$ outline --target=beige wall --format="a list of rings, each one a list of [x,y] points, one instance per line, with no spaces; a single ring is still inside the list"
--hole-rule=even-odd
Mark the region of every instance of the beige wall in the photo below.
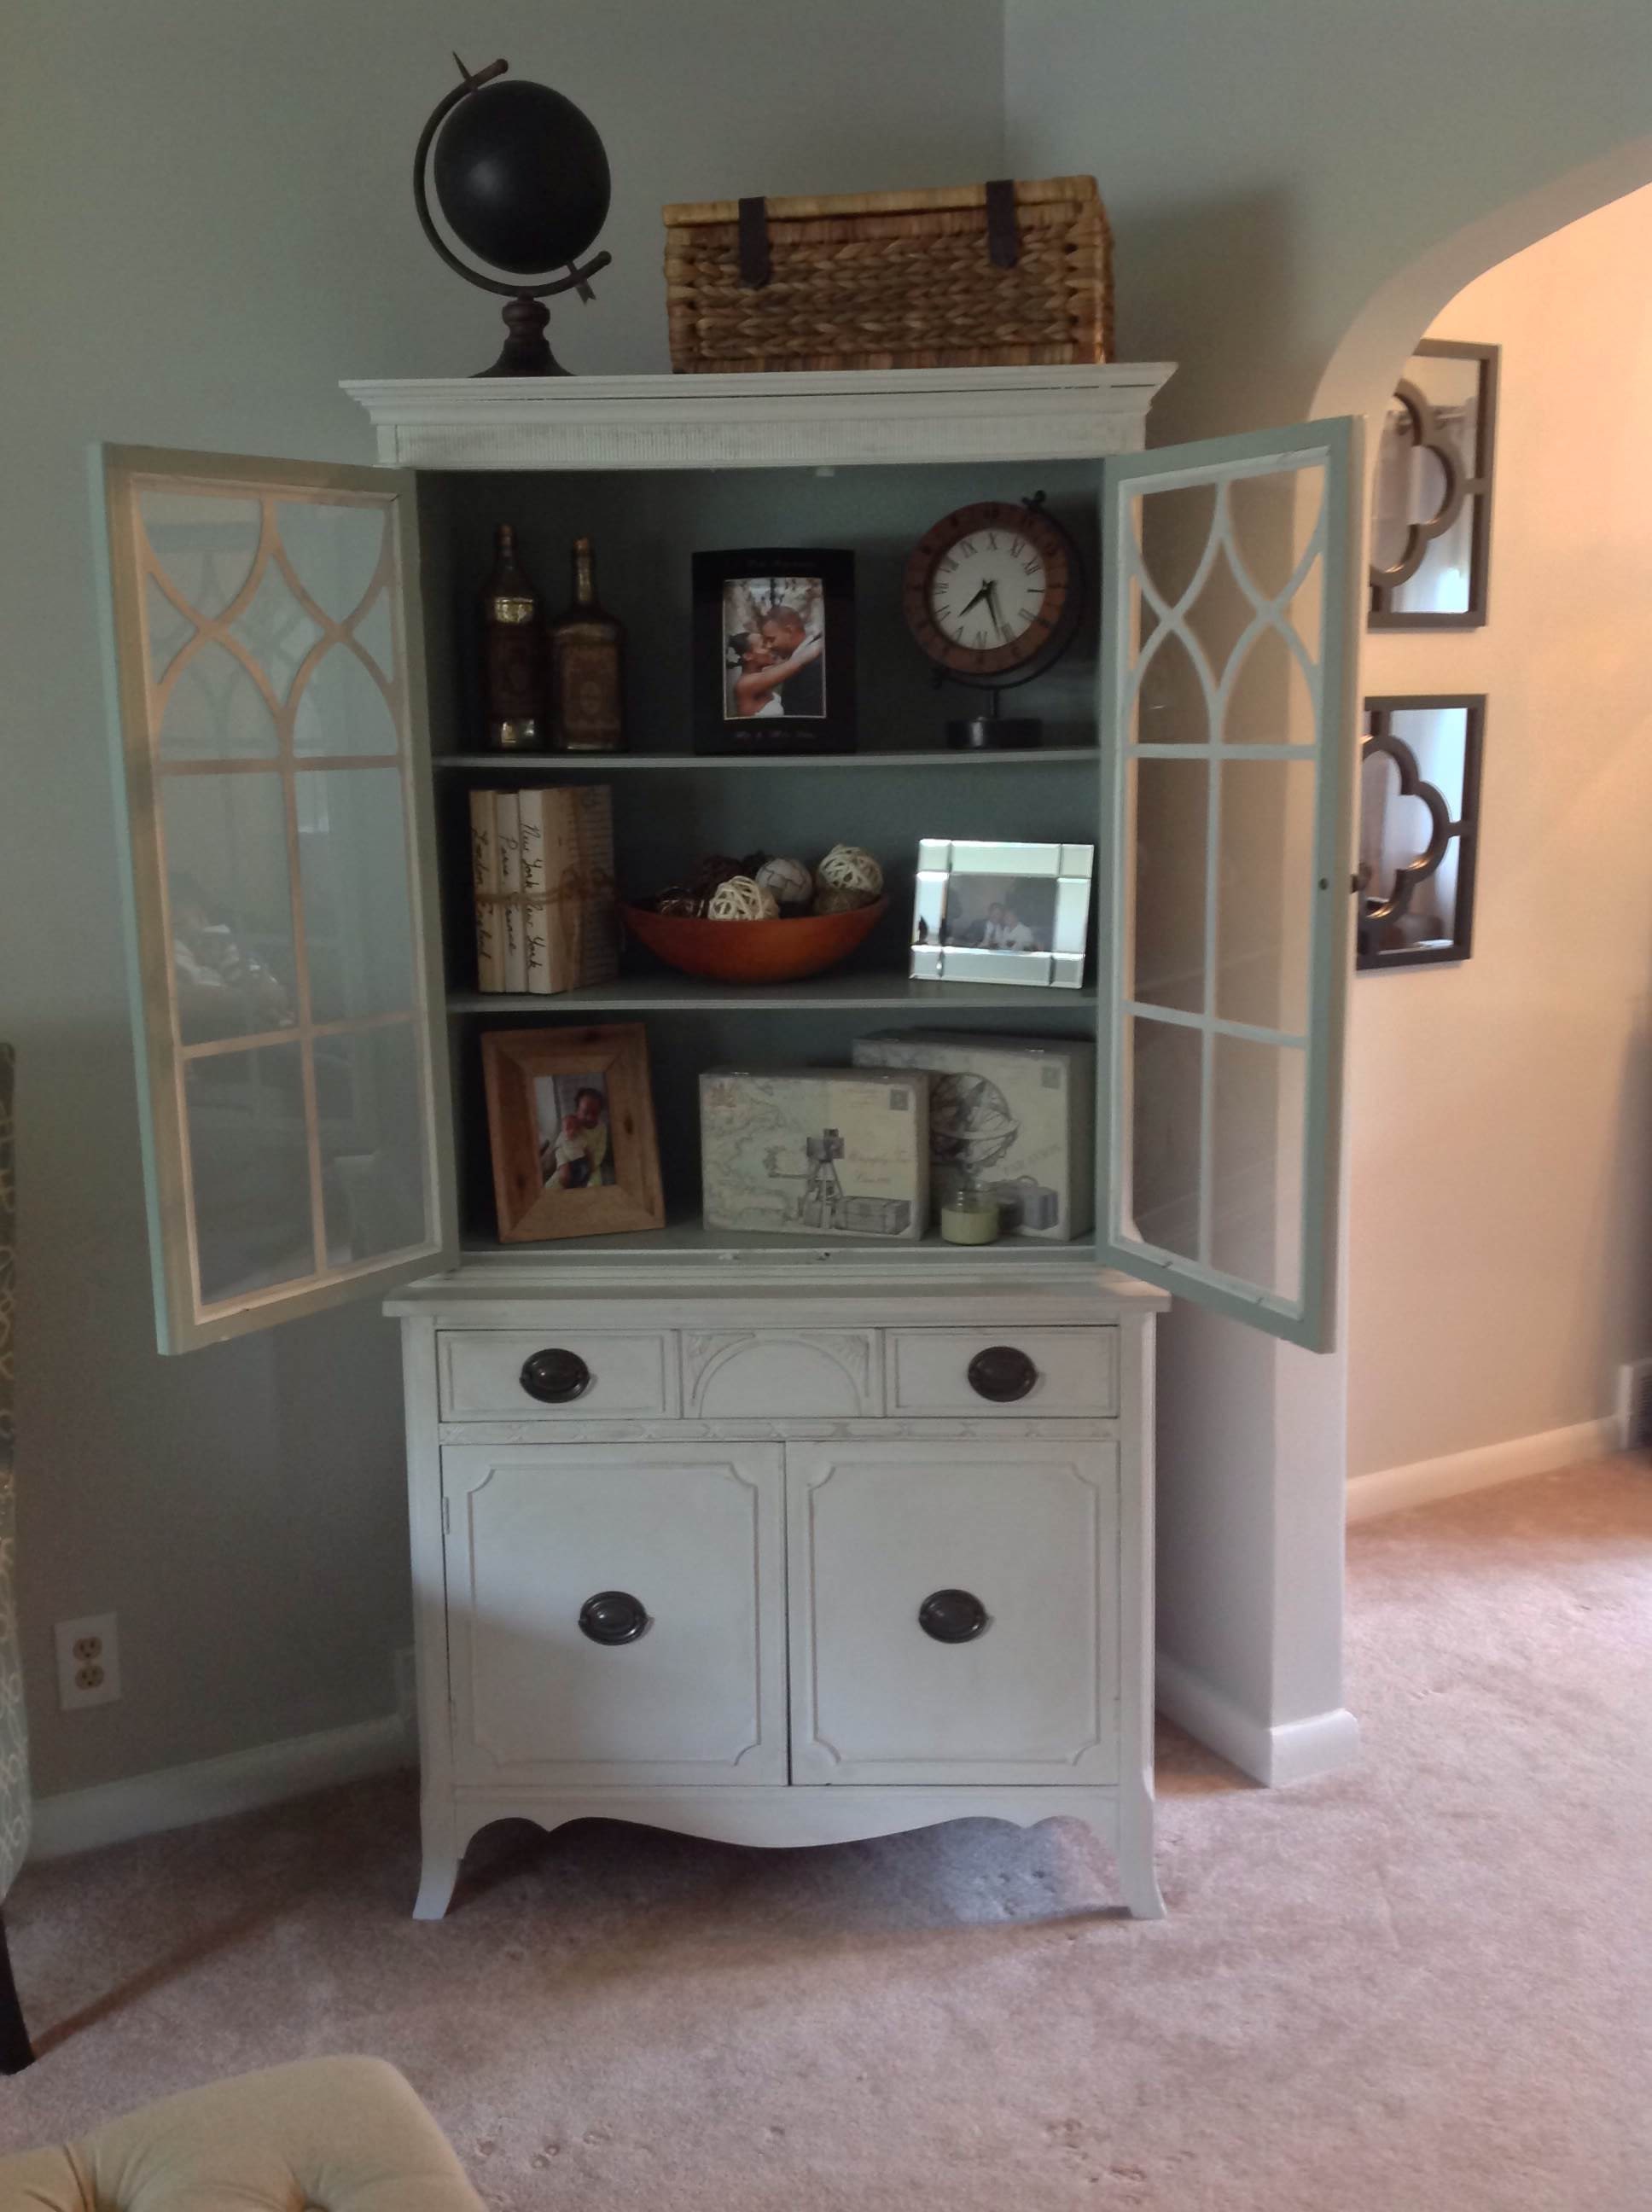
[[[448,48],[556,83],[586,106],[607,139],[616,191],[596,303],[555,309],[554,339],[574,369],[656,370],[666,367],[659,203],[753,190],[835,190],[997,173],[1002,161],[999,0],[849,0],[753,9],[726,0],[553,10],[538,0],[287,0],[266,8],[206,0],[10,0],[1,13],[0,407],[0,1031],[19,1045],[21,1595],[37,1787],[48,1793],[379,1715],[392,1709],[392,1653],[410,1638],[398,1374],[393,1325],[361,1308],[170,1361],[155,1352],[91,568],[84,445],[98,438],[365,460],[374,453],[367,419],[336,390],[343,375],[462,374],[492,359],[501,337],[496,303],[444,271],[418,232],[407,179],[418,128],[454,76]],[[120,1704],[64,1717],[52,1691],[52,1622],[112,1607],[120,1616],[125,1692]]]
[[[1373,634],[1364,660],[1369,692],[1485,691],[1489,699],[1473,958],[1461,965],[1358,976],[1353,991],[1349,1103],[1353,1174],[1349,1470],[1357,1475],[1583,1422],[1612,1412],[1618,1363],[1652,1352],[1652,303],[1638,275],[1652,264],[1652,190],[1643,190],[1569,227],[1482,276],[1443,310],[1430,335],[1497,343],[1503,350],[1489,624],[1463,635]]]

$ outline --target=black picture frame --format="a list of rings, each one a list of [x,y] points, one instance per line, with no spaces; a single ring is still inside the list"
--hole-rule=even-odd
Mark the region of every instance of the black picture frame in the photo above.
[[[1454,631],[1484,627],[1488,618],[1492,497],[1495,474],[1500,351],[1497,345],[1424,338],[1415,346],[1411,360],[1451,359],[1478,363],[1475,450],[1469,467],[1462,468],[1448,449],[1445,459],[1448,490],[1445,505],[1430,522],[1415,527],[1400,562],[1387,568],[1372,561],[1368,567],[1370,630]],[[1461,611],[1408,611],[1394,605],[1395,590],[1416,574],[1427,557],[1431,541],[1451,526],[1466,506],[1470,515],[1467,605]],[[1394,396],[1411,420],[1414,441],[1441,450],[1430,401],[1412,378],[1402,375]]]
[[[858,745],[854,575],[854,555],[845,550],[768,546],[695,553],[692,559],[692,691],[694,750],[701,756],[756,756],[854,752]],[[750,633],[732,629],[731,599],[744,584],[755,587],[747,598],[756,607],[797,608],[799,580],[818,580],[817,609],[805,632],[805,644],[818,623],[821,651],[788,688],[821,697],[821,710],[787,714],[767,710],[744,715],[732,711],[735,661],[730,638]]]
[[[1360,868],[1356,965],[1361,971],[1459,963],[1472,957],[1486,704],[1485,694],[1406,694],[1369,696],[1364,700],[1361,763],[1376,753],[1386,753],[1399,769],[1402,793],[1422,799],[1433,821],[1430,846],[1401,872],[1390,898],[1376,905],[1366,896],[1366,868]],[[1458,710],[1464,715],[1461,809],[1454,819],[1438,791],[1421,775],[1415,756],[1393,727],[1395,714]],[[1454,842],[1459,848],[1451,936],[1413,944],[1388,942],[1410,911],[1412,901],[1430,881]],[[1361,846],[1366,842],[1362,811]]]

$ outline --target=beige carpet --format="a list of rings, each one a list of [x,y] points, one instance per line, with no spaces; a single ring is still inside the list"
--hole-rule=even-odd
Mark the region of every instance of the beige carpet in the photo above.
[[[1619,1462],[1370,1523],[1352,1539],[1351,1698],[1367,1729],[1361,1768],[1290,1792],[1260,1793],[1172,1736],[1163,1752],[1163,1873],[1171,1917],[1144,1927],[1096,1909],[1101,1869],[1078,1831],[970,1824],[863,1845],[766,1855],[612,1826],[492,1831],[447,1923],[415,1925],[411,1784],[366,1784],[299,1806],[27,1870],[7,1911],[20,1984],[45,2053],[33,2072],[0,2087],[0,2150],[76,2130],[122,2106],[244,2067],[333,2050],[380,2053],[403,2067],[442,2120],[489,2204],[698,2212],[1161,2208],[1175,2212],[1646,2212],[1652,2183],[1652,1470]]]

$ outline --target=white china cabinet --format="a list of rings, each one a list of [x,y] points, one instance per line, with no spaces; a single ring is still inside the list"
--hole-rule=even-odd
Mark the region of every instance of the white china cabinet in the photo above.
[[[132,977],[161,1344],[177,1352],[352,1298],[386,1297],[403,1330],[423,1785],[424,1916],[445,1911],[468,1839],[494,1818],[610,1815],[756,1844],[822,1843],[971,1815],[1081,1819],[1113,1850],[1131,1911],[1155,1913],[1150,1746],[1154,1316],[1177,1293],[1312,1347],[1327,1339],[1341,991],[1347,951],[1353,426],[1344,422],[1145,452],[1147,407],[1167,368],[1096,368],[353,384],[379,434],[378,468],[107,448],[96,465],[131,916]],[[1098,1229],[1081,1243],[971,1248],[711,1232],[700,1224],[694,1089],[708,1064],[841,1064],[860,1030],[892,1024],[1095,1039]],[[477,993],[465,827],[469,789],[576,779],[610,785],[622,880],[646,890],[710,850],[873,848],[896,892],[889,920],[842,969],[787,987],[716,987],[630,961],[615,982],[545,1000]],[[660,1231],[506,1249],[493,1220],[478,1041],[486,1026],[617,1019],[648,1026],[669,1220]],[[762,543],[848,546],[857,556],[861,750],[842,757],[695,758],[689,747],[689,556]],[[1065,659],[1028,690],[1046,741],[1035,753],[949,753],[927,669],[900,622],[907,549],[952,507],[1037,493],[1068,526],[1088,568],[1090,616]],[[573,538],[595,538],[604,598],[628,624],[631,750],[619,757],[479,756],[468,615],[496,521],[509,519],[553,608]],[[904,903],[920,836],[1093,841],[1098,891],[1084,984],[1062,992],[908,980]]]

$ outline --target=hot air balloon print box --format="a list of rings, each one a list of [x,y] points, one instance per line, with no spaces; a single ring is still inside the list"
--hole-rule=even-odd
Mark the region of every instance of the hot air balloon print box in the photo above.
[[[932,1195],[937,1206],[963,1183],[975,1185],[1000,1200],[1002,1233],[1054,1242],[1069,1242],[1089,1232],[1094,1221],[1093,1104],[1096,1056],[1091,1044],[1056,1038],[972,1035],[951,1031],[878,1032],[855,1041],[853,1055],[856,1066],[920,1069],[931,1074],[930,1133]]]

